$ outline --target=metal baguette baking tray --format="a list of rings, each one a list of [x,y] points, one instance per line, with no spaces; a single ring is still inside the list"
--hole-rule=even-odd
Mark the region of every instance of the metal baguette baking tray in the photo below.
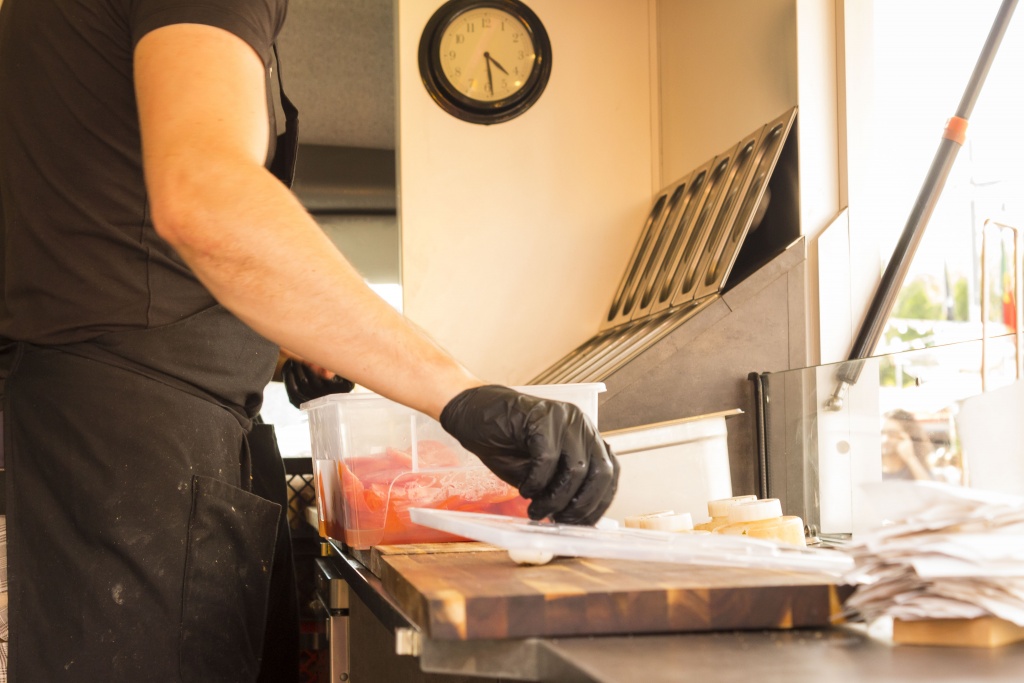
[[[656,194],[628,264],[598,333],[534,378],[532,384],[602,381],[718,300],[720,295],[780,252],[780,241],[791,242],[789,225],[780,232],[771,227],[760,237],[741,272],[736,273],[748,236],[757,233],[764,222],[792,223],[794,196],[774,197],[769,185],[797,118],[795,107],[751,133]],[[764,220],[772,212],[784,214],[781,220]],[[788,161],[795,165],[796,154],[790,153]]]
[[[610,320],[605,327],[615,327],[620,321],[640,320],[654,313],[658,305],[659,294],[664,288],[690,234],[694,231],[701,208],[707,199],[709,187],[708,177],[714,164],[714,158],[690,174],[692,179],[683,190],[675,212],[666,223],[659,236],[655,252],[646,269],[640,273],[641,280],[638,286],[641,295],[632,308],[622,310],[619,314],[619,319]]]
[[[696,269],[696,273],[703,273],[703,279],[694,295],[697,298],[718,292],[723,288],[735,264],[739,249],[747,235],[755,224],[759,225],[758,214],[766,209],[766,203],[770,201],[768,194],[769,182],[794,122],[796,114],[795,109],[766,125],[757,141],[744,141],[739,156],[743,158],[743,173],[736,173],[730,185],[730,190],[719,211],[716,228],[707,240],[701,260]]]

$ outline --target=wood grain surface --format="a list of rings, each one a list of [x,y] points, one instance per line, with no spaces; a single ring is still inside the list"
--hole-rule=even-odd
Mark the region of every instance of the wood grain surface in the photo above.
[[[1024,640],[1024,628],[1013,623],[993,616],[972,619],[940,619],[913,621],[893,620],[893,641],[901,644],[991,648],[999,647]]]
[[[444,640],[492,639],[549,636],[681,632],[746,629],[780,629],[828,626],[849,592],[818,577],[793,572],[561,557],[543,566],[518,566],[502,551],[470,552],[380,554],[378,570],[384,587],[429,637]]]
[[[348,549],[349,553],[362,564],[369,569],[374,576],[381,577],[383,558],[406,555],[415,555],[449,553],[484,552],[506,552],[500,548],[484,543],[470,541],[466,542],[427,543],[419,544],[385,545],[374,546],[364,550]]]

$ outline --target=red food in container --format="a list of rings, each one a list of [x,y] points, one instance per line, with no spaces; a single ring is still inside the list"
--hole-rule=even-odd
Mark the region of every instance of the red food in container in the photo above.
[[[529,502],[520,496],[516,488],[498,479],[478,458],[464,449],[432,418],[377,395],[364,392],[323,397],[302,406],[308,415],[314,461],[320,534],[361,550],[375,545],[446,542],[466,539],[412,523],[409,512],[414,507],[492,513],[525,518]],[[577,403],[596,425],[597,394],[605,387],[601,384],[543,385],[520,388],[535,395]]]

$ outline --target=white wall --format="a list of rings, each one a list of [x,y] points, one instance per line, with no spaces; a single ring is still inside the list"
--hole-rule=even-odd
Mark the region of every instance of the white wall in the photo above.
[[[842,269],[843,264],[821,259],[820,239],[825,230],[833,225],[845,205],[845,127],[840,115],[840,98],[844,82],[840,74],[840,34],[836,0],[797,0],[797,70],[799,121],[800,208],[801,230],[809,242],[805,307],[808,320],[808,366],[823,363],[822,348],[834,342],[841,325],[821,324],[820,311],[830,311],[847,304],[849,294],[844,291],[823,291],[818,288],[820,263],[829,263],[828,269]],[[849,336],[845,334],[838,344],[849,346]]]
[[[596,332],[632,251],[652,196],[651,15],[653,4],[642,0],[528,0],[545,25],[553,46],[552,72],[546,91],[533,108],[517,119],[490,127],[466,123],[443,112],[427,95],[418,72],[417,52],[421,31],[441,0],[396,0],[399,202],[405,313],[474,371],[492,381],[517,383],[529,380]]]
[[[836,224],[837,234],[819,243],[818,257],[821,262],[832,264],[833,274],[831,287],[820,292],[821,355],[819,362],[823,364],[841,361],[848,357],[855,336],[881,275],[877,241],[871,226],[864,224],[861,210],[869,200],[869,186],[873,132],[869,125],[871,112],[874,106],[872,87],[873,77],[872,17],[874,0],[836,0],[838,70],[840,83],[838,89],[838,115],[842,136],[840,140],[841,159],[840,200],[844,207],[850,207],[849,214]],[[834,271],[844,271],[844,279],[835,280]]]

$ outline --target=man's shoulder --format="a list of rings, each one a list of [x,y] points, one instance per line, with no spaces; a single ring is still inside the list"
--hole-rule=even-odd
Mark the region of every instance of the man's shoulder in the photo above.
[[[131,6],[129,14],[133,46],[147,33],[158,28],[184,23],[206,24],[229,31],[247,42],[269,63],[271,47],[283,25],[289,0],[110,0],[114,2],[129,2]]]

